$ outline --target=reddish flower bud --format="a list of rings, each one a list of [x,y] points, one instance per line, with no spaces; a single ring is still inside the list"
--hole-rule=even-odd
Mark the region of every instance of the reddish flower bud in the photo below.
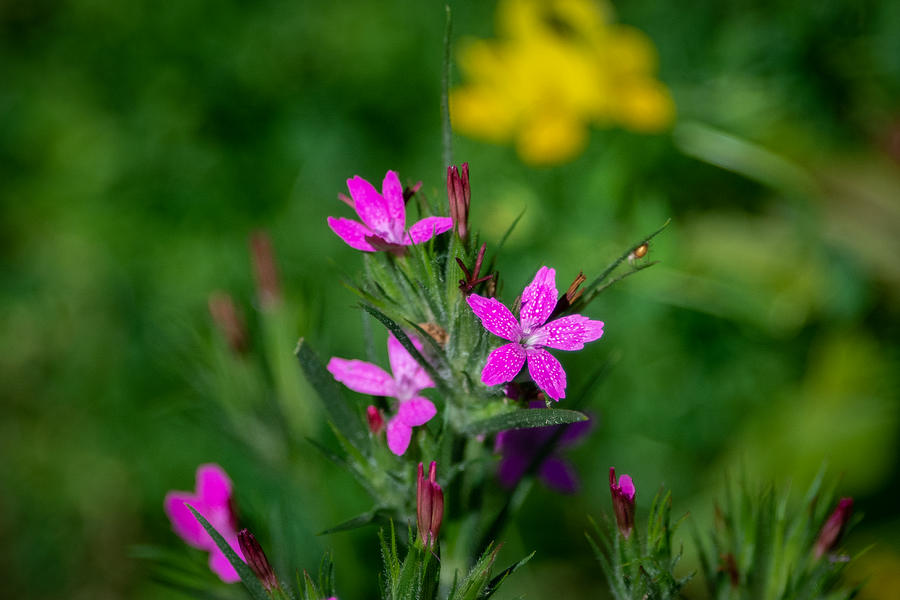
[[[448,167],[447,185],[450,210],[450,215],[459,238],[465,240],[467,236],[467,225],[471,193],[469,182],[468,163],[464,163],[458,171],[456,166]]]
[[[431,461],[428,479],[425,478],[423,465],[421,462],[418,467],[416,504],[417,508],[417,522],[419,538],[425,546],[431,548],[435,546],[438,534],[441,526],[444,508],[444,502],[442,488],[436,481],[436,463]]]
[[[381,411],[373,405],[369,405],[367,408],[367,420],[369,428],[372,434],[377,435],[384,429],[385,422]]]
[[[615,468],[610,466],[609,476],[609,480],[613,506],[618,527],[620,531],[625,538],[629,537],[634,527],[635,505],[635,488],[629,475],[623,474],[616,484]]]
[[[259,231],[251,235],[250,244],[253,265],[257,288],[257,294],[262,309],[268,309],[280,304],[282,299],[280,281],[270,238],[265,232]]]
[[[848,497],[840,499],[837,507],[831,514],[823,526],[814,547],[815,556],[818,560],[825,554],[834,550],[840,540],[848,522],[852,514],[853,504],[853,499]]]
[[[208,308],[215,324],[223,336],[229,348],[236,354],[245,354],[248,348],[248,336],[243,318],[232,297],[225,292],[213,292],[208,298]]]
[[[257,577],[265,589],[270,592],[275,589],[280,589],[280,585],[272,568],[260,545],[253,534],[246,529],[242,529],[238,534],[238,539],[239,545],[248,565]]]

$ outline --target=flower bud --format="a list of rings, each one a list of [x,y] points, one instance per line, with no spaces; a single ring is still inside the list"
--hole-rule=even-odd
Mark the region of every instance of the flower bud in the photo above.
[[[619,530],[626,539],[630,536],[634,526],[635,504],[635,489],[631,477],[626,474],[621,475],[617,485],[614,467],[610,467],[609,478],[612,501],[616,519]]]
[[[837,507],[831,514],[823,526],[814,547],[815,556],[818,560],[825,554],[834,550],[839,542],[842,535],[851,516],[853,507],[853,499],[848,497],[840,499]]]
[[[448,167],[447,185],[450,210],[450,215],[459,238],[465,240],[467,236],[467,225],[471,192],[469,182],[468,163],[463,163],[459,169],[455,166]]]
[[[442,520],[444,508],[443,493],[441,487],[436,481],[436,464],[433,460],[430,465],[428,479],[425,478],[423,464],[419,464],[418,468],[416,501],[417,509],[417,522],[419,538],[425,547],[433,548],[436,543]]]
[[[280,585],[272,568],[260,545],[253,534],[246,529],[242,529],[238,534],[238,539],[239,545],[248,565],[257,577],[267,592],[280,589]]]
[[[367,420],[370,432],[375,435],[378,435],[384,428],[385,422],[380,410],[376,407],[370,404],[367,408]]]
[[[215,324],[221,333],[230,349],[234,354],[241,355],[245,354],[248,348],[248,336],[244,321],[232,297],[225,292],[213,292],[208,298],[208,308]]]
[[[261,308],[265,310],[280,304],[282,299],[280,281],[270,238],[265,232],[259,231],[251,235],[250,244],[253,265],[257,288],[257,293]]]

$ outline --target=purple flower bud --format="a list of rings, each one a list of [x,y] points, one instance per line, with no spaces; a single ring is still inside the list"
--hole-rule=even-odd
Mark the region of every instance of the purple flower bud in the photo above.
[[[416,501],[417,507],[417,522],[419,538],[426,547],[433,548],[436,543],[442,520],[444,508],[443,493],[441,487],[436,481],[436,464],[433,460],[430,465],[428,479],[425,478],[423,464],[419,464],[418,468]]]
[[[840,540],[842,535],[851,516],[853,507],[853,499],[848,497],[840,499],[837,507],[831,514],[823,526],[814,547],[815,556],[818,560],[825,554],[834,550]]]
[[[469,182],[468,163],[463,163],[459,170],[456,166],[448,167],[447,185],[451,219],[459,238],[465,240],[467,236],[467,225],[471,193]]]
[[[630,535],[634,526],[635,504],[635,487],[630,476],[626,474],[621,475],[616,484],[615,468],[610,466],[609,477],[610,487],[613,505],[618,528],[622,534],[627,539]]]
[[[378,435],[384,428],[385,422],[380,410],[370,404],[367,408],[367,420],[370,431],[375,435]]]
[[[253,233],[250,239],[251,254],[256,281],[258,298],[262,309],[270,309],[281,303],[282,299],[280,281],[270,238],[266,232],[260,231]]]
[[[233,354],[244,355],[248,349],[248,336],[244,320],[233,299],[230,295],[224,292],[213,292],[208,298],[208,308],[215,324],[221,333]]]
[[[238,541],[242,552],[248,565],[257,577],[265,589],[270,592],[274,589],[280,589],[280,585],[270,564],[255,536],[246,529],[242,529],[238,534]]]

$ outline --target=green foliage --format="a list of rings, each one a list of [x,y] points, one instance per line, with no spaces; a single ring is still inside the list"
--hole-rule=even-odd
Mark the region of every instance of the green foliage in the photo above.
[[[859,589],[844,587],[841,574],[851,559],[834,551],[818,558],[814,553],[815,544],[826,520],[836,505],[834,487],[824,484],[824,468],[813,482],[798,506],[787,491],[778,490],[772,486],[757,487],[749,484],[743,476],[739,482],[728,479],[722,504],[716,506],[714,527],[708,532],[695,532],[702,567],[710,597],[721,600],[846,600],[856,595]],[[859,519],[857,515],[848,526]]]
[[[263,587],[248,565],[242,560],[214,527],[198,512],[192,506],[188,506],[191,512],[198,521],[212,538],[216,545],[224,554],[241,578],[241,582],[247,591],[252,600],[270,600],[272,597]]]
[[[438,591],[440,574],[440,558],[414,538],[414,532],[410,530],[405,558],[401,560],[397,545],[395,530],[392,522],[390,526],[390,539],[386,539],[383,530],[379,533],[383,565],[381,596],[382,600],[435,600]]]
[[[627,539],[608,518],[603,521],[603,528],[591,519],[596,538],[585,534],[605,575],[615,600],[639,600],[648,599],[669,600],[680,598],[681,591],[694,574],[679,577],[674,574],[682,555],[681,549],[674,553],[672,538],[680,522],[671,523],[671,492],[659,493],[654,497],[644,533],[636,525]]]

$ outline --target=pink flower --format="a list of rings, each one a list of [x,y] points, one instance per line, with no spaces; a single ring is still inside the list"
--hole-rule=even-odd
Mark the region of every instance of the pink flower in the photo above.
[[[467,302],[488,331],[510,342],[492,351],[482,372],[482,382],[489,386],[512,381],[527,360],[529,374],[538,386],[549,396],[557,401],[565,397],[566,375],[560,363],[544,347],[565,350],[581,350],[586,342],[597,340],[602,336],[604,323],[579,315],[570,315],[546,323],[556,306],[558,294],[555,284],[555,270],[544,266],[539,270],[531,283],[524,289],[521,299],[520,321],[518,323],[510,310],[496,299],[472,294],[467,297]]]
[[[409,445],[412,433],[412,427],[426,424],[436,413],[436,408],[430,400],[418,395],[421,390],[434,387],[434,383],[425,371],[413,358],[393,335],[389,333],[388,342],[388,353],[393,376],[374,364],[358,360],[350,360],[334,357],[328,362],[327,369],[336,379],[352,390],[362,393],[395,398],[399,401],[397,412],[387,423],[387,439],[390,450],[397,455],[403,455]],[[421,343],[412,338],[413,343],[417,349],[422,350]]]
[[[357,175],[346,181],[352,198],[348,201],[363,223],[345,218],[328,217],[327,221],[332,230],[344,241],[353,248],[369,252],[395,249],[399,247],[423,243],[435,235],[451,230],[453,223],[450,217],[426,217],[406,230],[406,215],[403,188],[395,171],[388,171],[384,179],[381,194],[368,182]]]
[[[209,566],[224,582],[231,583],[239,581],[240,577],[210,536],[186,505],[192,505],[223,536],[231,548],[244,560],[244,555],[239,545],[236,527],[236,520],[232,506],[232,482],[222,468],[215,464],[203,464],[197,468],[195,492],[173,491],[168,492],[165,498],[164,507],[175,532],[189,545],[209,552]]]

